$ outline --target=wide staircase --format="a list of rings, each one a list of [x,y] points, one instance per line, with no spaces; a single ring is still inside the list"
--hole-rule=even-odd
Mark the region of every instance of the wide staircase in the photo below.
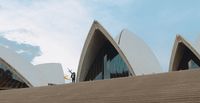
[[[200,70],[192,70],[188,71],[182,71],[166,73],[148,75],[133,77],[121,78],[109,80],[92,81],[73,84],[61,85],[35,88],[31,88],[11,90],[0,91],[0,103],[195,103],[200,102]]]

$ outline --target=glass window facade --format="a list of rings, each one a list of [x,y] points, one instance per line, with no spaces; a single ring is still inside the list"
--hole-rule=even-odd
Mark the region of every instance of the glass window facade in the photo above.
[[[181,43],[182,49],[182,53],[179,54],[182,54],[178,65],[178,70],[182,70],[195,69],[199,69],[200,65],[200,61],[192,51],[184,45],[182,44]]]
[[[199,64],[198,66],[194,61],[194,60],[191,59],[188,63],[189,70],[190,69],[195,69],[199,68]]]
[[[23,88],[28,87],[23,81],[23,80],[19,78],[16,74],[11,71],[11,67],[9,66],[1,60],[0,61],[0,89],[4,89],[15,88]]]
[[[97,56],[96,56],[94,61],[90,67],[85,79],[85,81],[96,80],[108,79],[112,78],[125,77],[129,76],[129,71],[127,66],[119,54],[116,50],[111,44],[108,43],[102,47]]]

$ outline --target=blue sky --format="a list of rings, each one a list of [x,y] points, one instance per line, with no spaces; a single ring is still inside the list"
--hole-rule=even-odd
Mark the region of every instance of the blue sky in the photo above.
[[[169,62],[174,41],[176,34],[180,34],[187,39],[194,42],[200,33],[199,29],[200,23],[199,19],[200,17],[200,9],[199,5],[200,1],[196,0],[191,1],[191,0],[153,0],[125,0],[125,4],[120,2],[124,2],[124,0],[119,1],[118,3],[114,3],[114,0],[104,0],[101,2],[97,1],[91,2],[86,2],[86,5],[89,5],[89,9],[93,12],[95,18],[101,22],[114,36],[119,33],[122,28],[126,28],[136,34],[144,40],[152,49],[159,60],[164,71],[167,71],[168,69]],[[97,5],[93,4],[97,3]]]
[[[66,73],[67,73],[66,67],[68,67],[76,71],[78,64],[80,55],[84,42],[93,20],[98,20],[110,33],[114,37],[119,34],[121,30],[125,28],[130,30],[144,40],[151,48],[157,57],[164,71],[167,71],[173,44],[176,34],[180,34],[191,41],[195,41],[200,33],[199,27],[200,23],[200,11],[199,0],[152,0],[58,0],[0,0],[0,44],[4,46],[12,49],[19,53],[23,53],[23,57],[35,64],[51,62],[58,62],[62,64]]]

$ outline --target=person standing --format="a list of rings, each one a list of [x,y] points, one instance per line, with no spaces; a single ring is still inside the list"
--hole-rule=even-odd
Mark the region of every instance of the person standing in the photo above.
[[[75,72],[73,72],[71,73],[72,83],[75,83],[75,79],[76,75]]]
[[[69,73],[71,73],[72,83],[75,83],[75,79],[76,75],[74,71],[73,73],[72,70],[71,70],[68,68],[67,68]]]

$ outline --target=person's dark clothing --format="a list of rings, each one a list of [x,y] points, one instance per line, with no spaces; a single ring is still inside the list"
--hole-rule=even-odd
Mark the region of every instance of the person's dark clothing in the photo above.
[[[75,73],[74,71],[71,75],[72,81],[74,84],[75,82]]]

